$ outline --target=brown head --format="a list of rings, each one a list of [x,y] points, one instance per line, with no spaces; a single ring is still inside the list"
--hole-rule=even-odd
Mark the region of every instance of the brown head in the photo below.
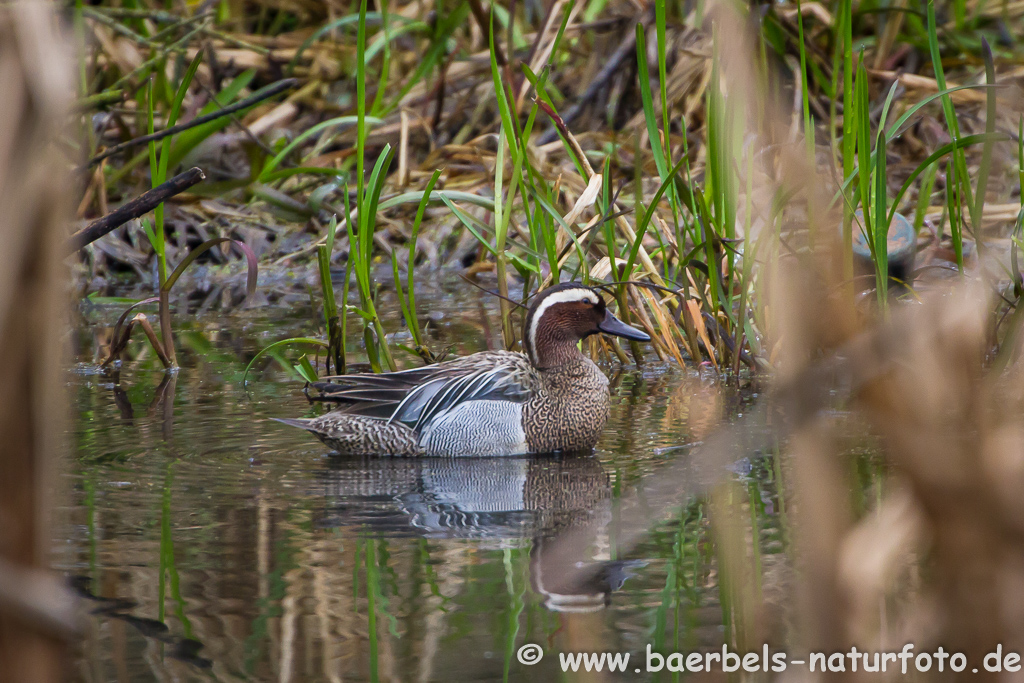
[[[577,283],[565,283],[548,288],[536,296],[527,314],[524,326],[523,345],[533,365],[540,369],[551,368],[576,358],[579,354],[576,344],[581,340],[593,334],[604,333],[639,341],[649,341],[650,337],[642,331],[626,325],[612,314],[597,291]]]

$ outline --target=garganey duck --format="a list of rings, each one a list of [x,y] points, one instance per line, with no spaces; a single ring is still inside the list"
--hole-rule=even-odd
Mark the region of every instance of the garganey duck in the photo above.
[[[358,374],[329,377],[312,385],[320,394],[317,399],[340,404],[340,408],[316,418],[278,420],[312,433],[341,455],[450,456],[498,456],[536,453],[589,451],[597,443],[609,415],[610,401],[607,377],[577,346],[581,339],[600,332],[632,340],[649,341],[649,335],[620,321],[609,311],[597,291],[575,282],[550,287],[536,296],[526,315],[523,336],[524,352],[487,351],[428,366],[383,374]]]

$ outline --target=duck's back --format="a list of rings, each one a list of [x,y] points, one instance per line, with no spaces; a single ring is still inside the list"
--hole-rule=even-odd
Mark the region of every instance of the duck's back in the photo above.
[[[326,377],[310,386],[318,392],[315,400],[337,404],[341,411],[348,414],[382,418],[422,427],[436,414],[470,396],[486,396],[489,391],[517,401],[536,386],[536,374],[526,356],[521,353],[502,351],[485,351],[432,365],[383,374],[357,374]]]

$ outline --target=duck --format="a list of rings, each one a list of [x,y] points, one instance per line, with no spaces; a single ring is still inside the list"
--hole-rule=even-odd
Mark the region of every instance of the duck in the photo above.
[[[548,453],[578,453],[592,450],[602,433],[610,412],[608,377],[579,348],[580,340],[601,333],[641,342],[650,340],[649,335],[614,316],[597,290],[574,281],[547,287],[534,297],[525,317],[522,338],[523,351],[486,351],[426,366],[388,373],[332,376],[311,384],[316,393],[315,400],[337,404],[337,408],[316,418],[274,418],[279,422],[310,432],[342,456],[508,456]]]

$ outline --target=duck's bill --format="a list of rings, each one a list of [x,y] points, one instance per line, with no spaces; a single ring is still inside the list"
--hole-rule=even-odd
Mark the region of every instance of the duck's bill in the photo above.
[[[603,321],[597,326],[601,332],[631,340],[640,341],[650,341],[649,335],[642,331],[624,323],[609,312],[607,312]]]

